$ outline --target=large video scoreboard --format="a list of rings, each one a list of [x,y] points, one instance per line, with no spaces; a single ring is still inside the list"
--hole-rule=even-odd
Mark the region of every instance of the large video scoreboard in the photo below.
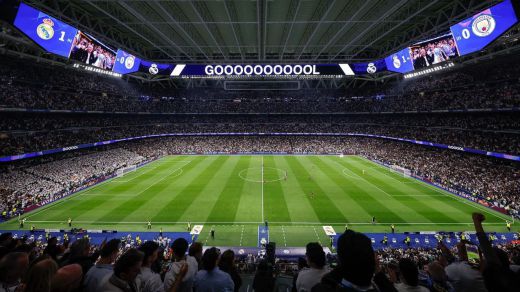
[[[121,74],[129,74],[137,72],[160,76],[170,76],[175,78],[192,77],[251,76],[335,76],[339,77],[344,76],[373,74],[385,71],[405,73],[435,65],[465,55],[481,50],[499,37],[518,22],[518,18],[510,0],[506,0],[498,4],[482,11],[450,27],[450,31],[445,34],[427,39],[400,50],[382,59],[364,63],[332,64],[167,64],[144,60],[120,49],[116,51],[100,42],[90,35],[75,28],[49,15],[23,3],[20,3],[13,23],[16,27],[46,51],[87,65]]]

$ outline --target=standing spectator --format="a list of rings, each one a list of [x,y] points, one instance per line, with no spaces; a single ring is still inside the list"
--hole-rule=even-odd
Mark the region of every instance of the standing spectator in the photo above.
[[[164,288],[167,292],[176,283],[177,277],[181,271],[181,269],[184,265],[188,265],[188,269],[181,282],[178,287],[178,291],[183,292],[189,292],[193,291],[193,284],[195,276],[198,270],[198,266],[197,262],[195,258],[186,254],[188,247],[188,243],[186,239],[182,238],[178,238],[172,243],[171,247],[173,251],[173,261],[170,266],[165,276],[164,281]]]
[[[58,266],[54,260],[47,256],[42,256],[33,261],[23,281],[24,292],[47,292],[51,291],[51,283],[52,279],[57,272]]]
[[[27,254],[22,252],[14,252],[6,255],[0,261],[0,291],[5,292],[9,291],[13,291],[20,285],[22,277],[25,273],[29,265],[29,259]]]
[[[100,252],[100,259],[96,263],[86,274],[84,282],[85,288],[85,292],[99,292],[101,287],[103,287],[108,280],[113,274],[113,267],[112,263],[116,260],[118,255],[119,255],[120,241],[119,239],[112,239],[103,245]]]
[[[419,272],[417,267],[415,263],[411,259],[407,258],[404,258],[399,261],[399,269],[401,277],[401,283],[394,284],[399,292],[430,292],[426,287],[419,286]]]
[[[234,292],[238,292],[242,284],[242,280],[236,268],[235,261],[235,253],[231,250],[227,250],[222,253],[222,254],[220,258],[218,266],[220,270],[225,272],[229,274],[231,277],[233,281],[234,285]]]
[[[462,242],[457,245],[458,261],[454,261],[445,268],[446,273],[449,280],[457,292],[459,291],[464,292],[484,292],[488,290],[485,287],[484,281],[482,275],[479,270],[469,265],[464,242]],[[448,259],[450,256],[448,254]]]
[[[158,254],[160,249],[159,244],[153,241],[147,241],[141,245],[138,250],[144,253],[143,263],[141,269],[141,274],[139,275],[142,289],[143,292],[154,292],[163,291],[164,285],[159,274],[152,271],[151,266],[156,262],[158,258]]]
[[[101,291],[112,292],[118,292],[122,291],[125,292],[129,291],[136,292],[141,292],[140,283],[138,277],[144,257],[143,253],[133,248],[131,248],[124,253],[116,262],[114,266],[114,272],[107,282],[102,287]]]
[[[273,291],[275,285],[275,281],[274,272],[272,266],[267,260],[263,260],[258,264],[256,273],[253,280],[253,288],[255,292],[269,292]]]
[[[311,291],[312,287],[313,287],[320,282],[323,276],[329,272],[329,270],[326,266],[326,257],[322,247],[319,243],[315,242],[307,243],[306,249],[306,253],[307,263],[309,267],[304,269],[300,271],[296,283],[297,291]]]
[[[90,255],[90,244],[88,238],[83,238],[75,241],[71,244],[69,254],[64,255],[64,259],[61,263],[61,266],[63,266],[76,263],[80,265],[83,271],[89,271],[92,266],[93,266],[94,262],[93,257],[97,259],[97,254]]]
[[[202,257],[203,253],[203,248],[202,243],[198,242],[194,242],[190,245],[189,249],[188,254],[196,259],[199,269],[202,267],[201,262]]]
[[[197,292],[230,291],[234,291],[234,284],[232,279],[230,275],[225,272],[221,271],[217,265],[219,258],[219,251],[214,247],[205,250],[202,260],[203,269],[196,274],[195,279],[194,287]]]

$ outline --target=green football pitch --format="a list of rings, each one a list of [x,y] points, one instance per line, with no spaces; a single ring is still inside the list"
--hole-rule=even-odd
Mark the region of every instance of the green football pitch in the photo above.
[[[37,228],[66,228],[69,216],[73,221],[73,226],[88,229],[106,229],[122,231],[146,231],[148,221],[152,221],[152,231],[186,231],[187,223],[204,226],[199,238],[207,244],[225,246],[256,246],[258,238],[258,225],[262,225],[266,219],[269,223],[270,240],[281,246],[302,246],[311,241],[329,242],[322,226],[332,226],[338,232],[343,231],[347,223],[351,229],[366,232],[388,232],[390,224],[396,224],[396,232],[413,231],[472,231],[471,213],[477,211],[486,214],[486,230],[506,232],[505,221],[509,217],[461,198],[415,179],[404,176],[359,156],[278,156],[274,155],[208,156],[182,155],[164,157],[125,175],[107,181],[24,215],[27,219],[26,228],[33,225]],[[0,229],[18,229],[18,220],[0,224]],[[215,239],[210,239],[209,232],[212,226],[215,230]],[[371,224],[372,215],[376,217],[377,223]],[[513,230],[519,230],[518,224],[513,224]]]

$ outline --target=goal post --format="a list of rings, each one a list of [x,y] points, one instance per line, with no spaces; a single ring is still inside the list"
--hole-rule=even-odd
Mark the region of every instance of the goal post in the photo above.
[[[398,165],[391,165],[390,168],[392,171],[404,177],[411,177],[411,172],[410,170],[405,168]]]
[[[120,177],[130,172],[132,172],[136,170],[137,168],[136,164],[131,166],[125,167],[126,168],[121,168],[116,171],[117,177]]]

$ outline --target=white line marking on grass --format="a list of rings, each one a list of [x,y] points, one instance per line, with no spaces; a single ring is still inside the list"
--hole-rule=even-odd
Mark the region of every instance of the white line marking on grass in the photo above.
[[[316,229],[315,226],[313,226],[314,232],[318,239],[319,244],[323,246],[323,245],[318,234]]]
[[[358,177],[366,182],[379,190],[385,194],[390,197],[393,197],[393,195],[392,195],[380,188],[376,185],[370,182],[366,179],[361,177],[353,172],[349,169],[350,173],[351,172]],[[338,162],[334,160],[331,160],[335,163],[340,166],[344,168],[342,172],[344,175],[345,173],[343,172],[346,168],[343,165]]]
[[[245,225],[242,225],[240,240],[240,242],[239,246],[242,246],[243,238],[244,231]]]
[[[486,207],[482,206],[477,203],[468,201],[467,199],[461,198],[456,195],[431,185],[416,178],[410,177],[405,178],[410,181],[418,182],[427,187],[447,197],[455,200],[485,212],[493,216],[502,220],[509,220],[510,218],[505,215],[493,212]],[[388,168],[387,168],[372,161],[361,156],[361,158],[379,167],[379,170],[382,169],[389,172]],[[400,181],[396,179],[382,171],[378,171],[388,177],[400,182]]]
[[[261,178],[262,182],[261,183],[261,207],[262,217],[262,221],[264,221],[264,158],[262,155],[262,161]]]
[[[373,224],[370,222],[349,222],[348,225],[387,225],[393,223],[397,225],[472,225],[474,222],[468,222],[464,223],[458,222],[453,223],[443,222],[439,223],[431,222],[419,222],[415,223],[405,222],[381,222]],[[131,225],[136,224],[145,224],[149,221],[106,221],[102,222],[84,221],[74,221],[74,223],[79,223],[95,225],[116,225],[120,224],[122,225],[127,224]],[[344,222],[298,222],[287,221],[283,222],[268,222],[271,224],[283,224],[287,226],[302,225],[339,225],[344,226]],[[264,222],[199,222],[191,221],[192,224],[222,224],[226,225],[239,224],[258,224]],[[189,222],[172,221],[154,222],[154,224],[169,224],[171,225],[186,224]],[[59,223],[64,221],[42,220],[27,220],[27,222],[42,223]],[[505,225],[501,222],[483,222],[484,225]]]
[[[44,211],[48,210],[73,198],[76,199],[79,197],[89,193],[89,192],[93,190],[97,187],[101,185],[106,183],[111,182],[112,178],[92,187],[87,189],[83,192],[79,194],[75,195],[73,195],[67,198],[61,199],[56,203],[45,208],[37,212],[26,217],[24,218],[29,218],[34,216]],[[140,194],[151,187],[155,185],[166,178],[168,175],[166,176],[161,178],[161,180],[155,182],[151,185],[135,195],[136,196]],[[176,169],[172,172],[170,174],[175,172],[176,171],[189,164],[190,163],[186,163],[180,168]],[[56,221],[59,222],[63,222],[61,221]],[[37,221],[32,221],[35,222]]]
[[[285,232],[283,224],[281,227],[283,236],[284,244],[285,248],[287,245]]]

